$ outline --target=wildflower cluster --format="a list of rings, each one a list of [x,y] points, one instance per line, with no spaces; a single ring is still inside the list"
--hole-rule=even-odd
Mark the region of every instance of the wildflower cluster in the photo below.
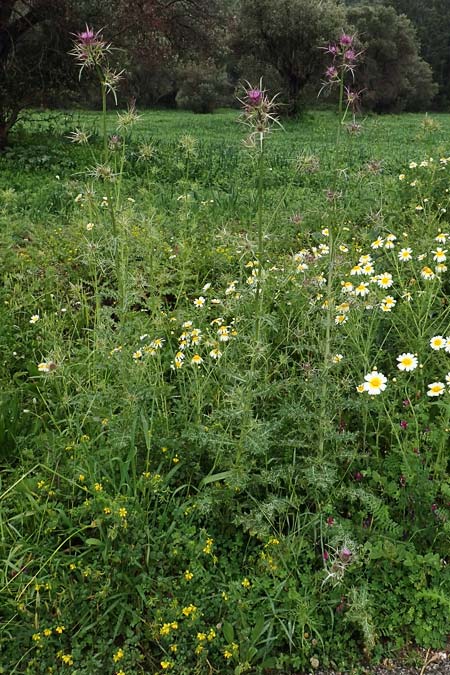
[[[341,124],[345,121],[347,113],[351,111],[353,117],[352,122],[348,127],[348,131],[353,132],[358,132],[361,126],[356,123],[355,116],[360,104],[362,92],[354,89],[346,84],[347,75],[350,74],[353,81],[354,80],[356,67],[363,51],[357,51],[355,36],[343,33],[337,42],[329,44],[323,48],[326,54],[332,57],[332,63],[326,68],[325,76],[320,93],[325,90],[329,90],[337,86],[340,90],[340,94],[339,111],[342,116]],[[341,109],[345,104],[345,110]]]

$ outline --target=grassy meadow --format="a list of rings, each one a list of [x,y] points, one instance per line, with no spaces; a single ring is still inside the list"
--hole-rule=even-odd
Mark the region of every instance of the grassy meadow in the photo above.
[[[450,233],[450,115],[367,116],[355,132],[341,131],[336,114],[322,109],[276,127],[264,142],[264,151],[243,147],[246,127],[238,123],[239,110],[202,116],[179,112],[143,111],[139,120],[108,112],[106,148],[100,112],[29,112],[15,129],[8,149],[0,158],[0,552],[0,674],[138,675],[291,674],[327,669],[342,671],[403,656],[420,659],[418,648],[444,650],[450,626],[450,317],[447,255]],[[87,130],[87,143],[73,143],[68,137],[76,128]]]

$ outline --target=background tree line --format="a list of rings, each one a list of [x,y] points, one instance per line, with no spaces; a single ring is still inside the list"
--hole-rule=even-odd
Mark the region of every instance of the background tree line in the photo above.
[[[89,91],[80,92],[76,69],[69,55],[73,33],[82,30],[86,23],[103,29],[105,37],[117,46],[116,60],[127,73],[121,91],[122,98],[137,97],[140,106],[178,106],[205,113],[220,105],[232,105],[235,86],[240,79],[256,80],[263,74],[266,86],[281,92],[285,112],[294,114],[317,97],[326,56],[320,47],[337,38],[342,30],[357,34],[358,47],[364,55],[355,75],[354,88],[361,92],[364,109],[380,112],[447,108],[450,96],[450,3],[446,0],[427,0],[426,6],[419,0],[279,0],[275,3],[271,0],[0,0],[0,145],[4,144],[9,130],[24,107],[90,105]]]

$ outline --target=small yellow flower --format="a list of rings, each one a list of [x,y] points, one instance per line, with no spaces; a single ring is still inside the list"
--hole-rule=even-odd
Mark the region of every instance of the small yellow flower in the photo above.
[[[173,645],[170,645],[169,649],[172,653],[176,653],[178,648],[176,644],[171,644]]]
[[[47,628],[43,630],[43,633],[45,637],[48,637],[52,635],[52,630],[53,629]]]
[[[39,642],[41,639],[41,634],[39,633],[34,633],[32,636],[32,640],[36,642]]]
[[[164,660],[160,662],[160,664],[162,669],[165,670],[171,669],[173,665],[173,662],[166,660]]]
[[[118,671],[117,670],[116,675],[126,675],[126,674],[122,669]]]
[[[94,490],[97,492],[101,492],[103,491],[103,487],[101,483],[95,483],[94,486]]]
[[[67,665],[73,665],[73,658],[71,654],[62,654],[61,656],[61,660]]]
[[[203,549],[203,552],[208,555],[211,554],[213,545],[214,542],[212,538],[207,538],[206,543]]]
[[[80,482],[84,482],[85,478],[85,475],[83,474],[79,474],[78,479]]]
[[[200,645],[197,645],[195,649],[195,653],[198,655],[202,653],[204,649],[203,645],[199,644]]]
[[[63,625],[59,625],[55,628],[55,632],[59,634],[62,634],[65,630],[65,626]]]
[[[113,656],[113,660],[115,664],[116,663],[120,661],[124,656],[124,652],[122,648],[119,648]]]
[[[118,511],[120,517],[122,518],[126,518],[127,514],[127,509],[124,507],[120,507]]]
[[[208,641],[212,641],[216,636],[216,633],[214,629],[212,627],[207,634],[207,639]]]
[[[192,604],[188,606],[183,608],[182,610],[182,614],[187,617],[188,617],[195,614],[197,610],[197,607],[194,605]]]
[[[193,576],[194,576],[192,572],[190,570],[186,570],[184,573],[184,576],[185,580],[189,581],[192,580]]]
[[[106,506],[103,509],[104,514],[106,515],[110,515],[111,513],[111,508]]]
[[[241,583],[242,586],[247,589],[248,588],[251,586],[251,583],[247,577],[245,577]]]

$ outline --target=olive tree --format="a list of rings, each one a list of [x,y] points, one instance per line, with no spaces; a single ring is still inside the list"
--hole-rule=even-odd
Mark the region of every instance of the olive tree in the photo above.
[[[320,47],[337,37],[345,24],[345,10],[334,0],[280,0],[276,3],[271,0],[242,0],[236,23],[235,51],[242,56],[255,55],[262,64],[273,67],[279,75],[282,81],[289,112],[294,114],[299,110],[301,90],[315,77],[319,78],[324,66],[324,52]]]

